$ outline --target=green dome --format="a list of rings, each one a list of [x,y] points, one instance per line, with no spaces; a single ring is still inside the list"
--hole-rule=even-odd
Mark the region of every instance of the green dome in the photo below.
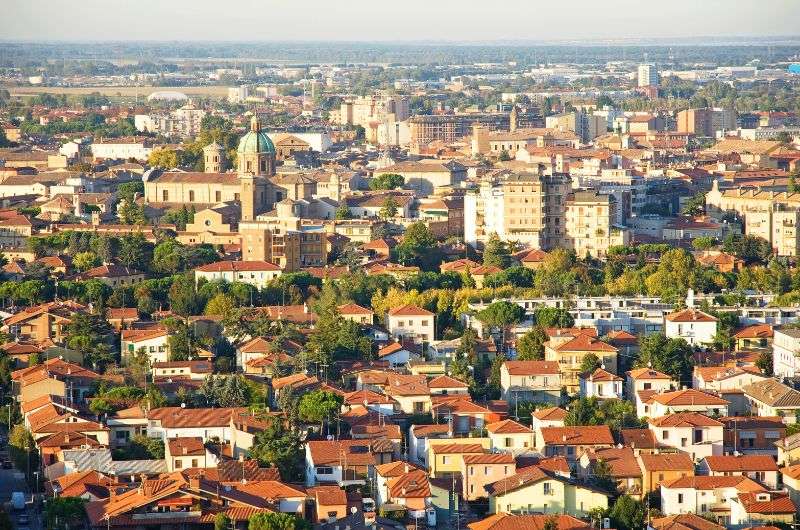
[[[254,116],[251,122],[251,129],[240,139],[237,151],[239,154],[250,153],[268,153],[275,154],[275,148],[273,143],[266,134],[260,130],[260,124]]]

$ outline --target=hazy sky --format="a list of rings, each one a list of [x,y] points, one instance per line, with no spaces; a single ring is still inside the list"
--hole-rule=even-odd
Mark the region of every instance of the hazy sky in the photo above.
[[[0,0],[0,39],[81,40],[453,40],[529,40],[717,36],[745,35],[749,36],[794,35],[800,33],[800,2],[796,0],[662,0],[655,2],[634,0],[258,0]]]

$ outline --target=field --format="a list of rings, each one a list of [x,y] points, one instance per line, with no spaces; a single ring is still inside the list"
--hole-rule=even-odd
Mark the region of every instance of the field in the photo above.
[[[12,97],[27,97],[47,93],[51,94],[84,95],[96,92],[109,97],[146,97],[153,92],[166,91],[175,91],[183,93],[188,96],[215,97],[226,97],[228,86],[196,86],[176,87],[128,86],[118,87],[108,86],[86,87],[49,87],[25,86],[23,87],[7,87]]]

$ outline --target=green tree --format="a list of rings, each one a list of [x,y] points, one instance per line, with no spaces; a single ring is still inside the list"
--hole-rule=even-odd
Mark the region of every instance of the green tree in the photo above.
[[[344,200],[338,207],[335,212],[335,219],[342,220],[351,219],[352,217],[351,213]]]
[[[194,359],[197,349],[197,341],[192,330],[182,319],[176,318],[170,318],[163,321],[169,332],[167,340],[170,356],[170,361],[184,361]]]
[[[218,293],[207,302],[205,309],[204,314],[224,317],[231,314],[236,307],[236,301],[230,295],[222,293]]]
[[[114,363],[116,359],[112,352],[111,345],[114,337],[112,329],[104,317],[96,313],[76,312],[64,328],[67,348],[84,352],[84,364],[93,368],[104,370],[110,364]]]
[[[612,475],[612,469],[609,463],[603,459],[597,459],[591,466],[592,474],[591,481],[594,486],[602,490],[616,495],[617,489],[617,484]]]
[[[534,317],[537,324],[543,328],[569,328],[574,326],[574,319],[566,309],[541,306],[534,311]]]
[[[379,217],[385,221],[394,218],[397,214],[399,205],[395,199],[390,196],[383,203],[382,207],[379,212]]]
[[[21,423],[13,426],[9,434],[8,439],[9,454],[14,462],[17,469],[25,472],[29,479],[31,471],[38,469],[39,455],[33,438],[30,432]]]
[[[764,375],[768,376],[772,376],[774,372],[773,361],[773,356],[771,350],[765,350],[760,352],[758,357],[755,362],[756,367],[761,370]]]
[[[438,267],[442,260],[442,254],[438,246],[437,240],[425,223],[420,221],[412,224],[406,229],[403,240],[400,244],[395,247],[395,252],[399,262],[406,265],[416,265],[425,270],[434,270]]]
[[[508,268],[511,263],[511,253],[508,244],[499,238],[496,234],[492,234],[492,235],[485,245],[483,256],[483,264],[487,266],[495,266],[504,269]]]
[[[700,192],[696,194],[685,203],[683,208],[682,213],[686,215],[695,216],[702,215],[705,211],[705,193]]]
[[[503,149],[500,153],[498,159],[499,157],[499,161],[503,162],[512,160],[512,158],[507,150]]]
[[[115,450],[113,455],[115,460],[159,460],[164,459],[165,451],[164,441],[158,439],[149,437],[145,435],[135,435],[130,440],[128,445]]]
[[[303,519],[299,518],[298,516],[287,513],[273,512],[267,512],[263,513],[258,513],[251,515],[248,521],[248,530],[311,530],[311,525]]]
[[[341,396],[332,392],[321,390],[317,390],[312,392],[304,394],[301,398],[299,404],[299,416],[301,420],[308,422],[320,422],[320,432],[322,432],[325,421],[330,421],[341,407],[343,400]]]
[[[373,178],[369,181],[369,186],[371,190],[391,190],[399,188],[403,186],[405,182],[402,175],[391,173],[385,173]]]
[[[680,383],[687,383],[691,381],[694,362],[692,348],[684,339],[680,338],[667,339],[663,334],[656,333],[641,337],[639,342],[640,350],[635,366],[640,367],[650,366],[654,369],[666,373]]]
[[[715,238],[711,236],[701,236],[696,238],[692,242],[692,246],[697,250],[707,250],[714,247],[717,243]]]
[[[140,270],[146,270],[152,258],[152,245],[147,241],[142,233],[136,233],[134,234],[127,234],[120,239],[120,247],[118,253],[118,260],[125,266]]]
[[[150,153],[147,161],[148,165],[168,169],[176,168],[179,164],[179,158],[178,154],[175,150],[163,148],[155,149]]]
[[[591,373],[601,366],[601,362],[597,355],[591,353],[587,353],[583,358],[579,370],[582,373]]]
[[[517,341],[517,360],[544,360],[544,343],[548,341],[548,336],[542,327],[537,325],[524,335]]]
[[[647,514],[647,510],[644,503],[627,495],[623,495],[618,497],[610,511],[610,516],[614,528],[621,530],[637,530],[645,527],[645,521]]]
[[[491,304],[476,314],[476,318],[484,324],[491,328],[504,328],[520,322],[525,318],[525,311],[520,305],[503,300]]]
[[[214,530],[230,530],[231,523],[231,519],[224,513],[220,512],[215,516],[214,521]]]
[[[46,528],[56,529],[63,528],[81,528],[85,525],[86,514],[85,505],[87,501],[79,497],[66,497],[62,496],[46,500],[43,513]]]
[[[300,437],[294,429],[286,427],[280,418],[270,416],[265,419],[266,427],[255,435],[253,444],[249,451],[250,457],[258,460],[261,465],[269,465],[278,467],[282,480],[289,482],[302,480],[304,464],[304,453],[303,444]]]
[[[85,271],[94,267],[98,266],[101,262],[98,256],[93,253],[94,252],[81,252],[77,254],[73,257],[73,265],[80,271]]]

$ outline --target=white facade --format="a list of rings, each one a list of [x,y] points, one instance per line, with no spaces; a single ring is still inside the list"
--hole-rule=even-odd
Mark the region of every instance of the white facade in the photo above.
[[[638,68],[638,87],[657,86],[659,83],[659,78],[657,69],[655,64],[640,64]]]
[[[237,282],[251,285],[260,290],[266,287],[268,283],[281,275],[282,271],[279,269],[276,270],[270,269],[269,270],[225,271],[207,271],[195,270],[195,280],[197,283],[201,279],[205,279],[210,282],[216,280],[223,280],[229,283]]]
[[[149,143],[141,142],[113,143],[106,142],[102,143],[95,143],[91,144],[91,148],[92,156],[96,159],[126,159],[133,158],[137,160],[147,160],[154,148]]]
[[[714,426],[660,427],[650,424],[649,428],[654,433],[657,444],[674,448],[682,452],[688,453],[692,459],[696,461],[709,456],[719,456],[723,454],[723,426]]]
[[[706,345],[712,343],[717,330],[717,321],[709,322],[699,321],[679,322],[671,321],[665,318],[664,325],[665,336],[669,338],[683,338],[692,346]]]
[[[737,499],[739,493],[736,487],[727,487],[711,489],[679,488],[668,488],[661,485],[661,510],[664,515],[674,515],[686,513],[694,513],[700,515],[710,513],[711,506],[722,504],[730,507],[732,499]]]
[[[595,381],[588,377],[580,379],[580,395],[583,397],[595,397],[599,399],[622,399],[622,380],[613,380]]]
[[[800,330],[788,329],[783,330],[778,329],[774,330],[773,351],[773,357],[774,375],[779,378],[790,378],[800,374]]]

